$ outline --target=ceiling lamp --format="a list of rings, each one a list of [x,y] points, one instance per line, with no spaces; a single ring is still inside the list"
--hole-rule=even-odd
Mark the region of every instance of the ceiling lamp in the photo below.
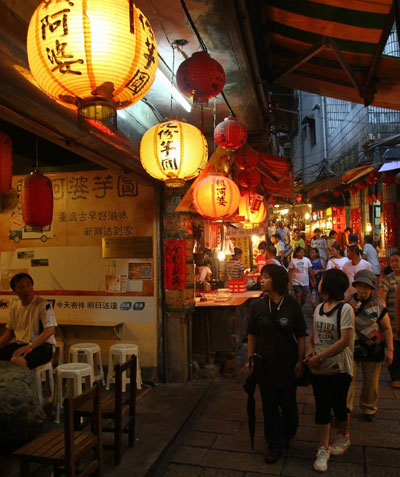
[[[181,63],[176,73],[176,80],[178,88],[186,97],[193,98],[194,103],[207,104],[209,99],[215,97],[223,90],[225,83],[225,73],[223,67],[206,52],[195,52],[192,56]]]
[[[228,150],[234,150],[238,149],[244,145],[247,139],[247,132],[243,125],[239,122],[236,117],[226,117],[223,122],[219,123],[216,127],[214,131],[214,139],[217,145],[224,148]]]
[[[0,194],[4,194],[8,192],[11,188],[12,174],[12,143],[10,137],[6,134],[0,131]]]
[[[21,195],[21,200],[23,219],[25,224],[32,227],[40,227],[42,228],[51,224],[53,213],[53,192],[51,180],[36,170],[24,178]]]
[[[186,180],[194,179],[203,169],[208,159],[208,148],[206,140],[204,136],[199,129],[192,125],[175,120],[170,120],[151,127],[143,136],[140,145],[140,159],[143,167],[152,177],[165,182],[167,186],[174,187],[179,187],[183,186]]]
[[[251,170],[256,168],[258,164],[259,158],[258,152],[252,147],[248,145],[243,146],[237,153],[235,159],[235,163],[238,168],[242,170]]]
[[[236,184],[230,179],[221,175],[211,175],[197,182],[194,188],[193,193],[193,204],[197,212],[203,216],[212,219],[222,219],[232,216],[236,211],[239,205],[240,199],[240,192]]]
[[[264,221],[266,217],[266,208],[264,203],[263,196],[253,193],[246,193],[241,196],[239,206],[239,216],[245,217],[245,221],[244,228],[252,228],[249,226],[257,225]]]
[[[84,123],[86,119],[102,121],[112,129],[116,128],[116,110],[125,108],[139,101],[149,91],[155,76],[158,60],[155,37],[150,24],[133,2],[125,0],[75,0],[55,1],[43,0],[36,9],[30,21],[27,39],[27,50],[30,69],[39,86],[52,98],[69,108],[78,108],[78,123]]]

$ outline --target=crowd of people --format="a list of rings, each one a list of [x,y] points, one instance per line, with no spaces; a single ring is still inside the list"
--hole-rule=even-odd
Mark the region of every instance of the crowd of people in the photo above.
[[[337,233],[332,230],[326,238],[317,227],[309,244],[301,236],[300,230],[295,229],[292,235],[281,222],[275,230],[269,230],[269,235],[258,246],[257,268],[260,273],[259,285],[264,294],[251,307],[248,328],[248,354],[260,356],[258,368],[248,370],[255,373],[261,390],[264,418],[264,432],[268,448],[265,459],[267,463],[275,462],[286,448],[292,445],[298,424],[296,389],[300,378],[309,372],[315,401],[315,418],[318,446],[313,470],[326,472],[330,455],[342,455],[350,445],[350,415],[353,409],[355,376],[360,368],[363,379],[359,403],[365,421],[372,422],[378,409],[379,380],[383,361],[388,367],[393,388],[400,388],[400,251],[394,251],[390,257],[390,265],[382,272],[372,237],[364,237],[364,245],[361,250],[359,238],[349,227],[346,231],[345,251],[337,241]],[[307,331],[302,309],[309,293],[313,307],[313,328]],[[330,444],[332,412],[335,417],[336,434]]]

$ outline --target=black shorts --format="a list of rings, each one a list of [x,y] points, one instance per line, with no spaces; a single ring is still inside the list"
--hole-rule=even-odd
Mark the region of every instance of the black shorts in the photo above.
[[[347,407],[347,394],[352,378],[349,374],[343,373],[335,375],[312,375],[312,384],[315,401],[315,422],[318,424],[327,424],[331,422],[331,414],[332,410],[337,419],[341,421],[346,421],[349,410]]]
[[[26,361],[29,369],[32,369],[51,361],[53,354],[53,344],[45,343],[40,346],[32,350],[32,351],[24,357]],[[0,349],[0,361],[10,361],[14,352],[21,347],[26,346],[26,344],[16,343],[9,343]]]

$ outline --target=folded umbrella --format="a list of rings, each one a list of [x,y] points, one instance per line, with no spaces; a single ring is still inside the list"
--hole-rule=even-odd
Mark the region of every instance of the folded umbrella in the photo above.
[[[255,425],[256,421],[255,410],[255,400],[254,395],[256,388],[258,372],[258,368],[261,362],[261,356],[257,354],[253,354],[253,355],[249,357],[249,369],[250,373],[245,382],[243,386],[244,389],[248,395],[247,407],[248,423],[249,432],[251,440],[251,447],[254,451],[254,445]]]

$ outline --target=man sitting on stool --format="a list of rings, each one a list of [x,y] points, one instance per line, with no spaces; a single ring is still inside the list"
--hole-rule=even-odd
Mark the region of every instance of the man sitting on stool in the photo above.
[[[32,369],[49,362],[52,358],[54,347],[56,343],[54,334],[57,323],[52,307],[46,300],[36,295],[33,288],[33,279],[28,273],[19,273],[12,278],[10,282],[10,287],[20,300],[11,307],[9,320],[6,326],[6,330],[0,338],[0,361],[10,361],[22,366]],[[9,343],[14,337],[16,342]]]

